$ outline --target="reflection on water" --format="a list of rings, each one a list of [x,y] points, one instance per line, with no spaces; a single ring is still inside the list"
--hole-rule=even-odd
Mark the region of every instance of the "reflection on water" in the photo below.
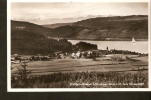
[[[73,44],[75,44],[81,41],[83,42],[92,43],[90,44],[95,44],[99,47],[97,48],[100,49],[105,50],[107,46],[109,49],[109,50],[112,49],[120,50],[124,50],[133,51],[141,53],[148,53],[148,41],[136,41],[134,45],[131,41],[96,41],[82,40],[67,40]]]

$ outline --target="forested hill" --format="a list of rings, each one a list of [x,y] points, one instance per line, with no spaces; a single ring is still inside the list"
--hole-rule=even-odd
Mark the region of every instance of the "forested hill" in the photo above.
[[[71,39],[86,39],[99,40],[103,40],[107,38],[122,39],[130,39],[133,37],[135,37],[135,39],[148,39],[148,16],[144,15],[137,15],[139,16],[133,15],[135,16],[123,16],[105,17],[101,17],[88,19],[80,21],[73,23],[71,24],[73,25],[62,26],[52,29],[50,33],[47,35],[50,37],[59,37]]]
[[[137,15],[139,16],[134,15],[132,16],[123,16],[105,17],[101,17],[88,19],[80,21],[70,24],[66,23],[64,24],[62,23],[60,27],[58,23],[56,28],[47,28],[50,26],[42,26],[34,24],[27,22],[11,21],[11,26],[12,30],[21,31],[26,31],[29,33],[41,34],[45,36],[45,37],[54,38],[61,38],[83,40],[81,39],[92,40],[131,40],[132,36],[133,37],[136,39],[148,39],[148,16],[146,15]]]
[[[20,22],[12,21],[11,24],[12,29],[11,30],[11,54],[16,54],[14,53],[21,54],[48,54],[53,50],[58,50],[66,52],[70,52],[72,49],[72,44],[66,40],[64,39],[63,39],[59,41],[53,39],[49,39],[43,35],[47,35],[45,34],[51,30],[49,29],[44,27],[29,23],[25,22]]]
[[[100,30],[105,29],[111,29],[120,30],[124,29],[135,30],[140,29],[140,28],[145,30],[149,27],[145,27],[147,26],[148,16],[144,15],[140,15],[136,16],[137,15],[134,15],[130,16],[119,16],[107,17],[103,17],[93,18],[85,20],[79,21],[75,23],[72,24],[75,26],[80,26],[89,28],[102,29]]]
[[[42,34],[46,36],[51,32],[51,28],[47,28],[40,25],[37,25],[32,23],[20,21],[13,21],[12,19],[11,24],[11,30],[25,31],[32,32],[33,33]]]

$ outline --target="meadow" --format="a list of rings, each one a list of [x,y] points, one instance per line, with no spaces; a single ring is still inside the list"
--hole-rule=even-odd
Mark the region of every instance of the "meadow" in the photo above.
[[[21,69],[22,67],[19,63],[17,64],[13,64],[12,66],[11,75],[12,73],[11,82],[12,88],[147,88],[148,86],[148,57],[146,56],[142,57],[134,56],[133,60],[131,60],[119,61],[104,59],[108,57],[95,58],[97,59],[95,61],[91,59],[82,59],[84,58],[76,59],[72,59],[68,57],[64,59],[52,59],[48,61],[26,61],[27,67],[26,65],[27,70],[31,72],[32,73],[28,73],[26,77],[24,78],[19,74],[18,73],[18,69]]]

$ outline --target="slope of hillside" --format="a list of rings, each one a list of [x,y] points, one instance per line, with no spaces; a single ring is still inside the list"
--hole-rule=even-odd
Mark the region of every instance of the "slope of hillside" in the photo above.
[[[132,26],[137,25],[137,28],[145,28],[146,24],[145,26],[146,23],[144,22],[148,21],[148,16],[143,15],[145,16],[143,16],[139,15],[137,16],[121,16],[107,17],[103,17],[93,18],[85,20],[79,21],[75,23],[72,24],[75,26],[79,26],[91,28],[102,29],[116,29],[118,28],[120,30],[124,28],[126,25],[126,28],[130,28]],[[143,26],[145,27],[142,27]]]
[[[35,32],[33,33],[41,34],[45,35],[45,36],[51,32],[51,29],[49,28],[44,27],[40,25],[38,25],[31,23],[28,22],[14,21],[12,19],[11,24],[11,28],[12,30],[16,30],[21,31],[19,30],[23,31],[22,30],[30,32]]]
[[[133,37],[136,39],[148,39],[148,16],[142,15],[135,16],[137,15],[133,16],[126,16],[102,17],[88,19],[73,23],[68,23],[48,25],[47,27],[57,27],[55,28],[47,28],[39,25],[33,24],[26,22],[22,22],[12,21],[12,26],[11,26],[13,30],[22,30],[30,32],[33,32],[38,34],[42,34],[46,36],[46,37],[55,38],[59,38],[76,39],[80,40],[84,39],[91,40],[109,40],[107,39],[114,40],[131,40],[132,36]],[[65,26],[62,26],[63,25]]]
[[[81,27],[75,26],[61,26],[59,27],[58,27],[52,30],[50,34],[49,33],[49,37],[53,37],[62,38],[75,38],[77,34],[78,33],[85,28]]]
[[[79,39],[104,40],[107,38],[110,38],[114,40],[129,40],[133,37],[135,37],[135,39],[148,39],[148,16],[139,15],[137,16],[122,16],[124,17],[119,16],[111,17],[107,17],[93,18],[76,22],[69,26],[61,26],[54,29],[52,31],[49,35],[51,37],[56,37],[72,39]]]
[[[12,21],[11,24],[12,29],[11,30],[11,54],[16,54],[14,53],[21,54],[49,54],[50,51],[54,50],[58,50],[66,52],[68,51],[69,53],[72,49],[72,44],[66,40],[63,39],[59,41],[53,39],[49,39],[43,35],[47,35],[45,34],[50,31],[50,29],[44,28],[41,26],[36,25],[34,24],[23,22],[16,22]]]

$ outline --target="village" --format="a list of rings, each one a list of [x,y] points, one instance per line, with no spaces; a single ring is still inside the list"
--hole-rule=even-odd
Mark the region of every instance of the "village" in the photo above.
[[[134,56],[138,57],[141,56],[148,56],[148,54],[140,53],[134,51],[134,52],[126,50],[119,50],[111,49],[110,51],[108,47],[106,47],[106,50],[97,50],[97,49],[96,47],[93,51],[91,48],[86,49],[85,51],[81,49],[81,48],[85,48],[83,47],[85,46],[80,44],[80,48],[77,47],[75,48],[77,49],[74,48],[73,52],[65,52],[57,50],[53,50],[47,55],[38,54],[36,55],[32,55],[28,56],[24,55],[13,54],[11,57],[11,63],[16,63],[20,62],[20,64],[23,60],[25,63],[25,60],[36,61],[41,60],[43,61],[53,59],[63,59],[68,58],[75,59],[84,58],[82,59],[93,58],[91,59],[96,60],[96,57],[104,57],[104,59],[112,60],[114,60],[110,58],[113,57],[114,57],[113,54],[117,56],[117,61],[123,61],[121,60],[131,59],[133,55]],[[127,55],[132,55],[130,56],[125,56]]]

